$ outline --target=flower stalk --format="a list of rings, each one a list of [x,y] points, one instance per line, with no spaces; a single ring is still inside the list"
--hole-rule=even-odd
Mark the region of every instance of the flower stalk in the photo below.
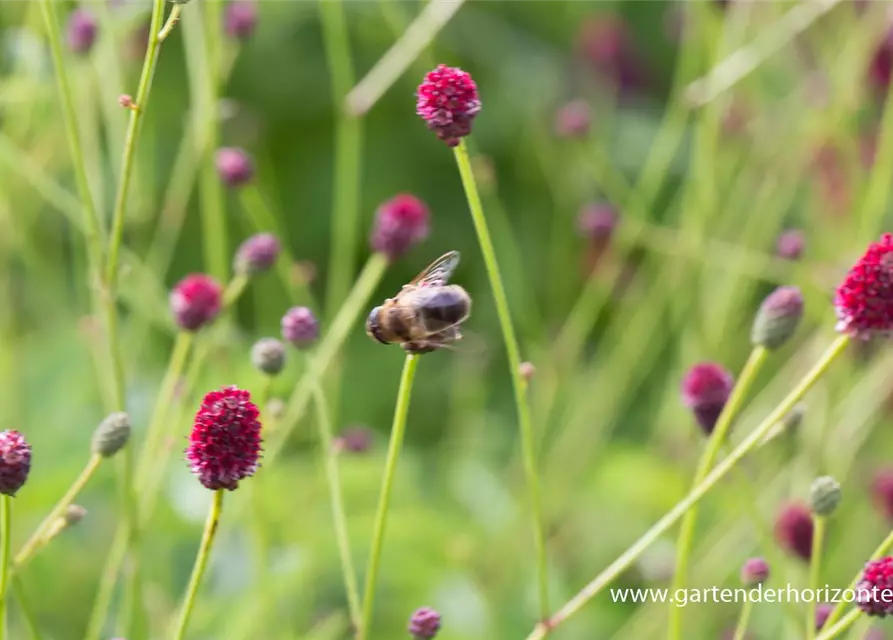
[[[814,523],[813,529],[812,546],[809,571],[809,587],[814,593],[818,591],[822,557],[827,521],[826,517],[816,514],[813,519]],[[817,603],[815,597],[808,604],[806,622],[806,639],[813,640],[816,636],[816,613]]]
[[[4,494],[0,498],[0,537],[3,537],[0,541],[0,639],[4,640],[8,637],[7,630],[7,594],[11,571],[10,563],[11,551],[11,513],[12,509],[11,496]]]

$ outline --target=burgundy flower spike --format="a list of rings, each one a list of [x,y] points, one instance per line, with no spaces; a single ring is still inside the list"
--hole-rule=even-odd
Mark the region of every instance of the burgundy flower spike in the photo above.
[[[27,479],[31,464],[31,447],[19,432],[12,430],[0,432],[0,493],[12,496],[23,486]]]
[[[702,362],[691,367],[683,379],[681,387],[681,394],[683,405],[692,410],[697,422],[707,435],[711,434],[734,385],[734,380],[731,374],[718,364],[711,362]]]
[[[203,274],[191,274],[182,279],[172,290],[169,299],[171,310],[177,325],[182,329],[188,331],[195,331],[212,322],[217,316],[221,310],[223,289],[213,277]]]
[[[434,70],[428,73],[417,91],[417,113],[447,146],[454,147],[458,145],[460,139],[471,132],[472,123],[481,108],[476,85],[468,72],[441,64]]]
[[[893,614],[893,558],[888,556],[866,563],[862,577],[856,589],[857,602],[860,609],[869,616],[885,617]]]
[[[885,233],[878,242],[871,244],[866,252],[850,270],[836,292],[834,304],[838,318],[837,331],[860,338],[868,338],[875,333],[887,333],[893,330],[893,234]]]
[[[795,503],[786,506],[779,515],[775,524],[775,537],[782,548],[808,562],[811,557],[814,525],[810,509],[805,504]]]
[[[258,419],[259,412],[257,406],[250,401],[250,392],[231,386],[207,393],[196,415],[185,456],[191,470],[205,487],[212,490],[226,489],[233,490],[237,488],[239,481],[254,474],[257,468],[261,450],[261,425]]]

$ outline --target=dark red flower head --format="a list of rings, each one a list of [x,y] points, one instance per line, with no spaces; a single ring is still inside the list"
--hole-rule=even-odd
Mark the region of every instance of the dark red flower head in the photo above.
[[[645,69],[628,25],[618,14],[609,12],[599,12],[582,22],[577,37],[577,47],[580,55],[593,69],[596,73],[614,85],[624,94],[642,88],[646,80]]]
[[[685,406],[692,410],[699,425],[708,435],[712,432],[716,422],[730,394],[734,384],[733,376],[720,365],[710,362],[702,362],[691,367],[682,380],[681,391],[682,401]]]
[[[261,450],[261,425],[258,420],[259,410],[251,401],[249,392],[231,385],[207,394],[195,416],[189,444],[184,454],[191,470],[205,487],[213,490],[224,489],[233,490],[237,488],[239,481],[254,474],[257,468]]]
[[[742,583],[749,588],[761,584],[767,580],[770,574],[770,568],[768,563],[763,557],[756,557],[746,560],[741,569],[740,575]]]
[[[229,147],[225,147],[218,150],[215,157],[215,161],[218,174],[222,182],[226,185],[232,187],[238,187],[250,182],[254,174],[254,168],[253,161],[245,151],[239,148]]]
[[[457,146],[460,138],[468,135],[471,131],[473,121],[481,108],[476,85],[469,73],[459,69],[441,64],[435,69],[427,74],[417,90],[417,113],[437,135],[441,139],[450,147]]]
[[[874,333],[889,333],[893,327],[893,235],[885,232],[879,242],[870,244],[866,252],[850,270],[836,292],[834,304],[838,319],[837,331],[857,337],[868,338]]]
[[[255,0],[233,0],[226,5],[224,20],[224,27],[225,31],[230,38],[241,40],[246,39],[252,35],[256,26],[258,12],[257,5]]]
[[[618,216],[613,206],[604,202],[596,202],[584,206],[578,214],[578,226],[580,233],[593,242],[606,242],[610,239],[617,224]]]
[[[31,447],[20,433],[14,430],[7,430],[0,433],[0,493],[12,496],[23,486],[27,479],[30,470],[31,460]]]
[[[815,628],[817,631],[823,628],[834,607],[828,603],[821,603],[816,606],[815,615]]]
[[[893,558],[888,556],[883,558],[866,563],[861,579],[856,588],[856,600],[859,607],[863,612],[870,616],[884,617],[893,614]]]
[[[98,24],[92,13],[85,9],[75,9],[70,16],[67,28],[67,43],[69,48],[73,53],[80,54],[87,54],[92,48],[98,33]]]
[[[273,233],[258,233],[245,240],[240,246],[236,253],[234,264],[234,272],[249,275],[254,275],[269,270],[275,263],[282,248],[278,239]]]
[[[875,52],[869,66],[869,81],[879,93],[885,93],[893,75],[893,29],[883,36],[883,38]]]
[[[871,486],[871,490],[872,498],[876,508],[889,520],[893,522],[893,468],[889,468],[880,470],[876,473]]]
[[[793,503],[785,506],[778,516],[775,523],[775,536],[781,547],[806,561],[810,561],[812,550],[813,526],[813,520],[810,509],[807,505],[800,503]]]
[[[779,237],[776,246],[776,254],[781,258],[792,261],[800,259],[804,246],[804,235],[802,231],[798,229],[785,230]]]
[[[182,279],[173,289],[170,295],[169,302],[176,322],[181,329],[188,331],[195,331],[212,322],[220,312],[222,301],[222,288],[213,277],[203,274],[191,274]]]
[[[387,255],[390,260],[395,260],[428,237],[430,212],[424,202],[409,194],[399,194],[380,205],[377,211],[374,225],[370,239],[371,248],[375,251]]]
[[[423,607],[415,611],[411,617],[409,624],[408,629],[414,640],[429,640],[435,637],[441,626],[441,617],[439,613],[433,609],[427,607]]]

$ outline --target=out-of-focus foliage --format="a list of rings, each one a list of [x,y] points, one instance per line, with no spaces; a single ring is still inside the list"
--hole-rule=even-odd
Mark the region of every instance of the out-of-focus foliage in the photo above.
[[[802,328],[768,362],[750,407],[733,428],[733,441],[764,417],[833,335],[833,286],[851,260],[889,224],[893,129],[884,119],[884,86],[871,81],[870,62],[888,27],[885,4],[842,2],[797,33],[783,31],[792,2],[590,2],[540,0],[525,2],[469,2],[362,120],[361,241],[351,249],[357,271],[369,254],[366,238],[377,204],[402,191],[427,201],[432,213],[432,237],[389,269],[373,300],[389,297],[434,257],[455,248],[464,256],[455,278],[475,299],[467,349],[428,355],[420,363],[383,557],[374,638],[401,638],[411,611],[428,604],[442,612],[444,640],[526,638],[537,618],[532,538],[510,384],[490,291],[453,158],[415,116],[413,91],[425,71],[442,61],[472,72],[484,103],[469,140],[525,357],[538,367],[529,394],[539,443],[554,608],[576,591],[685,494],[704,438],[679,400],[679,381],[690,364],[711,359],[736,372],[747,357],[753,313],[775,284],[799,285],[806,300]],[[194,27],[212,0],[196,0],[164,45],[143,131],[126,225],[122,301],[128,403],[137,442],[142,438],[173,339],[166,290],[187,273],[207,269],[198,184],[201,162],[188,156],[199,123],[219,118],[222,145],[243,146],[256,160],[256,189],[275,214],[291,255],[314,266],[313,298],[324,300],[331,246],[336,114],[317,2],[260,2],[257,30],[241,47],[223,39],[224,58],[234,60],[217,109],[194,93],[205,68],[190,57],[184,37],[223,37]],[[89,455],[90,433],[104,415],[92,359],[105,343],[89,305],[79,208],[41,16],[32,2],[0,2],[0,368],[0,427],[21,429],[35,449],[31,477],[15,500],[14,547],[21,544],[77,474]],[[808,396],[806,416],[795,437],[778,437],[744,462],[745,479],[720,485],[703,503],[691,570],[692,586],[737,586],[740,563],[755,554],[774,559],[769,586],[806,585],[805,569],[752,525],[745,504],[754,504],[768,530],[784,501],[806,498],[812,478],[829,473],[842,482],[844,499],[830,524],[824,581],[844,587],[889,527],[871,508],[868,489],[874,469],[890,464],[887,401],[893,370],[884,342],[858,345]],[[287,452],[226,498],[222,529],[191,627],[194,638],[348,638],[344,595],[311,409],[297,426]],[[106,222],[111,213],[127,115],[116,97],[136,90],[149,2],[82,2],[100,18],[100,35],[90,56],[67,55],[92,190]],[[366,423],[379,435],[371,451],[340,456],[355,564],[364,568],[403,352],[370,342],[359,322],[324,384],[337,427]],[[104,465],[79,499],[89,516],[36,557],[21,581],[45,638],[81,638],[119,513],[112,465]],[[210,497],[176,456],[161,480],[167,490],[142,539],[145,617],[160,638],[184,591]],[[170,447],[180,450],[201,391],[236,383],[261,395],[263,381],[250,367],[249,347],[259,337],[279,335],[279,318],[292,304],[275,272],[253,280],[236,310],[210,331],[211,358]],[[353,65],[359,80],[388,49],[422,8],[417,2],[344,2]],[[666,605],[613,603],[607,591],[554,633],[555,639],[644,638],[665,632]],[[735,622],[737,605],[708,603],[685,609],[687,638],[715,638]],[[654,546],[618,586],[667,586],[675,535]],[[610,201],[620,216],[610,242],[589,242],[577,232],[577,211],[592,201]],[[556,111],[573,98],[590,104],[591,132],[583,139],[561,139],[553,130]],[[760,605],[753,611],[755,638],[800,637],[784,622],[798,605]],[[238,192],[225,197],[228,253],[256,228]],[[799,262],[775,257],[776,238],[788,227],[804,230],[806,246]],[[308,362],[294,350],[271,395],[284,399]],[[756,68],[730,86],[743,52]],[[27,637],[16,604],[12,604],[12,638]],[[318,308],[324,332],[335,310]]]

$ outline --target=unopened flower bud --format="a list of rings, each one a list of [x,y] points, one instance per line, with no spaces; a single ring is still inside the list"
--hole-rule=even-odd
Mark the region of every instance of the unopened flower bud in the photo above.
[[[429,210],[423,201],[409,194],[399,194],[380,205],[376,213],[374,225],[370,238],[370,245],[374,251],[385,254],[392,261],[397,259],[429,236]]]
[[[298,306],[288,310],[281,320],[281,329],[283,338],[292,345],[300,349],[308,347],[318,339],[320,330],[318,321],[312,311],[308,307]]]
[[[711,434],[734,385],[734,380],[731,374],[719,365],[711,362],[702,362],[691,367],[683,379],[681,387],[681,393],[683,404],[692,411],[699,425],[707,435]]]
[[[255,0],[232,0],[226,6],[224,20],[224,30],[231,39],[244,40],[250,37],[253,33],[255,29],[257,21],[258,13],[257,5]]]
[[[535,366],[530,362],[526,361],[519,364],[519,372],[521,377],[525,382],[529,383],[535,375],[536,371]]]
[[[367,427],[360,425],[344,428],[333,444],[337,451],[344,451],[352,453],[362,453],[369,450],[373,444],[374,438],[373,432]]]
[[[832,477],[828,476],[823,476],[815,479],[812,483],[810,489],[810,505],[814,514],[824,517],[832,514],[837,507],[841,499],[842,495],[840,484]]]
[[[578,228],[581,234],[593,243],[603,243],[610,240],[617,225],[618,217],[614,207],[607,203],[598,202],[586,205],[581,210],[578,216]]]
[[[263,373],[272,376],[279,374],[282,370],[284,366],[286,357],[285,348],[281,341],[274,338],[262,338],[255,343],[251,350],[251,360],[254,366]]]
[[[84,9],[76,9],[72,13],[69,19],[67,30],[67,40],[69,49],[74,53],[82,55],[89,53],[95,42],[98,31],[98,24],[92,13]]]
[[[128,443],[131,433],[131,426],[128,414],[123,412],[109,414],[99,425],[94,432],[92,440],[92,449],[94,453],[107,458],[113,456]]]
[[[804,236],[803,232],[797,229],[792,229],[784,232],[779,236],[776,246],[776,253],[780,258],[791,261],[795,261],[799,259],[803,251],[804,245]]]
[[[258,233],[245,240],[237,250],[234,262],[234,271],[239,274],[248,275],[255,275],[269,270],[275,263],[281,250],[281,245],[277,237],[271,233]]]
[[[752,344],[775,350],[789,340],[796,330],[803,316],[803,298],[799,288],[790,286],[784,286],[778,288],[763,301],[755,318],[751,333]]]
[[[781,546],[787,551],[794,554],[803,560],[807,562],[811,559],[814,524],[810,510],[806,505],[799,503],[793,503],[785,506],[778,516],[775,523],[775,536]]]
[[[21,433],[14,430],[0,431],[0,493],[10,496],[14,496],[27,480],[31,464],[31,447],[25,440]]]
[[[561,108],[556,115],[555,128],[556,134],[562,137],[569,138],[580,138],[584,137],[588,134],[590,125],[590,109],[588,104],[582,100],[575,100],[568,103]]]
[[[770,574],[770,570],[768,562],[763,557],[756,557],[746,560],[741,569],[741,580],[744,585],[748,587],[754,587],[763,583],[767,580]]]
[[[439,613],[432,608],[424,607],[415,611],[412,616],[409,623],[408,629],[414,640],[430,640],[436,636],[441,626],[441,617]]]
[[[73,526],[79,523],[86,515],[87,511],[82,505],[72,504],[67,507],[63,517],[68,527]]]
[[[127,94],[121,94],[118,98],[118,104],[123,108],[134,110],[136,108],[135,104],[131,95]]]
[[[254,174],[254,166],[252,160],[245,151],[239,148],[225,147],[218,150],[215,157],[215,161],[218,174],[222,182],[229,187],[238,187],[248,183],[252,178]]]
[[[195,331],[212,322],[219,314],[222,304],[223,289],[213,277],[203,274],[191,274],[182,279],[172,290],[169,299],[170,307],[177,325],[182,329],[188,331]]]

